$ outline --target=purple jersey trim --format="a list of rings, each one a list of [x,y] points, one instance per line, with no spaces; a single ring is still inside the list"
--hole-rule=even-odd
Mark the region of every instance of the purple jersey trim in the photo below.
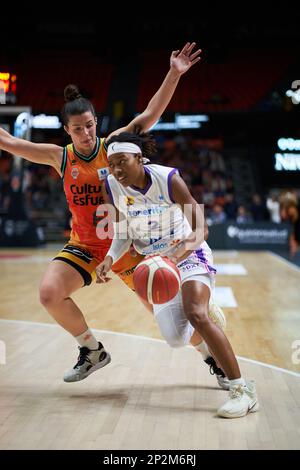
[[[141,194],[145,195],[146,193],[150,188],[152,184],[152,179],[150,170],[146,167],[144,165],[145,174],[146,172],[149,177],[149,179],[147,184],[145,188],[144,189],[138,188],[132,185],[130,187],[134,190],[141,193]]]
[[[116,208],[114,201],[113,196],[108,180],[108,178],[106,178],[105,181],[105,186],[108,194],[111,200],[111,202]]]
[[[170,200],[174,203],[175,203],[174,199],[173,198],[172,179],[172,176],[175,174],[179,174],[179,171],[175,168],[173,169],[172,169],[168,176],[168,192]]]

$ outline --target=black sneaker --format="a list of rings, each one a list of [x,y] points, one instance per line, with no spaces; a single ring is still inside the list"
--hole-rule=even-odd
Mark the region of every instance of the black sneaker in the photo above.
[[[210,374],[212,375],[216,375],[217,380],[220,387],[225,390],[229,390],[230,386],[230,384],[229,380],[226,376],[222,369],[218,367],[213,357],[209,356],[204,362],[210,366]]]
[[[111,359],[110,355],[104,348],[100,341],[98,344],[98,349],[92,350],[86,347],[79,347],[79,354],[78,361],[74,367],[70,370],[66,372],[63,378],[64,382],[74,382],[83,380],[87,377],[92,373],[110,363]]]

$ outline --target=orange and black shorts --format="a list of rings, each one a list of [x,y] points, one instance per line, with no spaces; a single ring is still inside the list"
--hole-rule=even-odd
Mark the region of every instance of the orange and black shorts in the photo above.
[[[109,248],[107,247],[86,247],[79,244],[70,243],[65,245],[63,249],[55,256],[54,260],[58,260],[66,262],[80,273],[84,281],[84,285],[90,285],[96,278],[96,274],[95,270],[98,264],[102,262]],[[134,252],[128,252],[124,255],[113,265],[112,269],[130,289],[134,290],[133,281],[133,274],[136,267],[144,258],[144,256]]]

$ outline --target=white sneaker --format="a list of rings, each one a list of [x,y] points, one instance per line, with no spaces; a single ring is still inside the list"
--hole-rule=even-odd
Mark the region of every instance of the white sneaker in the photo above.
[[[228,418],[237,418],[245,416],[249,413],[257,411],[259,407],[255,386],[253,382],[246,382],[246,386],[240,385],[236,385],[231,388],[229,392],[229,400],[223,405],[219,408],[217,412],[218,416]]]
[[[78,361],[72,369],[66,372],[63,378],[64,382],[74,382],[82,380],[89,376],[90,374],[99,369],[110,363],[111,359],[110,354],[104,349],[103,345],[99,341],[97,350],[91,350],[86,347],[79,347],[79,354]]]
[[[224,313],[222,309],[217,305],[213,303],[210,303],[209,306],[209,310],[208,315],[211,320],[216,324],[224,331],[226,328],[226,318]]]

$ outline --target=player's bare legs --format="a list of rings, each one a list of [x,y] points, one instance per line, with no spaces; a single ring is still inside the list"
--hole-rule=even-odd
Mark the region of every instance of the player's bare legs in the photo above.
[[[83,286],[84,282],[82,276],[72,267],[62,261],[54,260],[49,265],[40,284],[40,302],[54,319],[66,330],[75,337],[78,336],[88,329],[88,327],[81,311],[69,296],[74,292]]]
[[[53,318],[66,330],[73,335],[79,344],[80,352],[78,360],[74,367],[65,373],[64,378],[64,382],[72,382],[79,381],[85,378],[93,372],[109,363],[111,359],[109,354],[95,337],[89,328],[81,311],[69,296],[84,285],[83,278],[75,269],[63,261],[55,260],[50,263],[41,282],[40,289],[40,300],[42,304]]]
[[[209,288],[203,283],[195,281],[186,281],[182,287],[182,295],[185,314],[194,327],[202,336],[214,356],[221,365],[226,374],[229,379],[233,379],[240,378],[241,376],[237,361],[230,344],[223,331],[210,320],[208,315],[210,292]]]
[[[211,352],[209,351],[205,342],[199,332],[195,330],[190,340],[190,344],[201,354],[204,361],[209,367],[211,374],[216,376],[217,381],[220,387],[225,390],[229,390],[229,381],[225,374]],[[209,314],[210,319],[220,327],[218,328],[224,328],[223,322],[227,323],[226,322],[224,315],[221,309],[215,305],[210,307]],[[138,296],[141,301],[147,310],[153,315],[153,306]]]

